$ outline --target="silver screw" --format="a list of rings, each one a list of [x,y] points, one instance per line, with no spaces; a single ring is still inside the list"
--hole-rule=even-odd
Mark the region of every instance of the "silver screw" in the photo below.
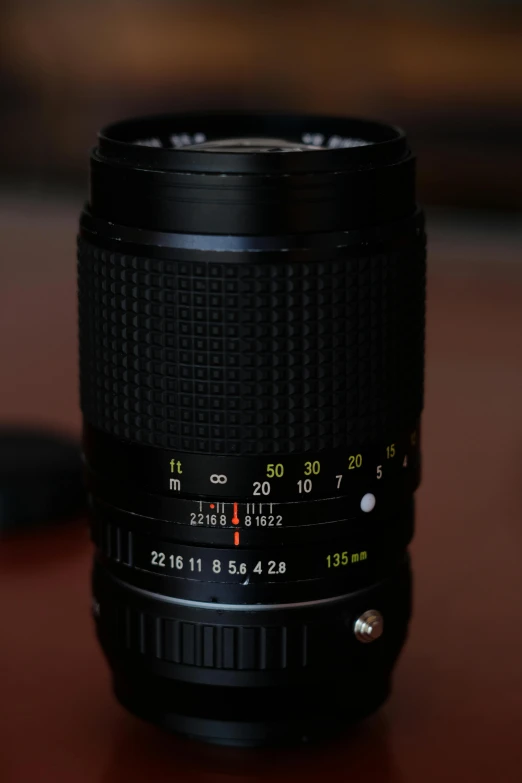
[[[363,643],[369,643],[378,639],[383,634],[383,618],[379,611],[375,610],[368,610],[361,615],[356,621],[354,625],[354,632],[357,639]]]

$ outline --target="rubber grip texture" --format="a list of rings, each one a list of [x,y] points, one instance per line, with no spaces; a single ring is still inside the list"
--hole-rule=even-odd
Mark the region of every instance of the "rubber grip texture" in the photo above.
[[[361,246],[360,254],[329,259],[299,263],[275,261],[222,262],[210,253],[207,260],[188,261],[135,256],[93,246],[83,239],[78,240],[81,402],[85,418],[95,427],[129,441],[170,449],[220,455],[300,453],[359,444],[378,443],[416,421],[422,409],[423,384],[425,289],[425,241],[413,234],[399,251],[373,253]]]

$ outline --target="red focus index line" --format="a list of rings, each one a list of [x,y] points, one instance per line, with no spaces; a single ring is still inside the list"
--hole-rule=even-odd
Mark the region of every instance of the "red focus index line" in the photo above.
[[[234,534],[234,545],[237,546],[239,545],[239,531],[235,531]]]
[[[232,520],[231,520],[233,525],[238,525],[240,521],[238,517],[238,504],[236,501],[233,505],[233,515]]]

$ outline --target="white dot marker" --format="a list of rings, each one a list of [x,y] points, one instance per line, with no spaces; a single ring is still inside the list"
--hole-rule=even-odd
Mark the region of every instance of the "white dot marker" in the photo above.
[[[371,493],[367,493],[362,497],[361,501],[360,506],[363,512],[370,512],[374,509],[376,502],[375,496]]]

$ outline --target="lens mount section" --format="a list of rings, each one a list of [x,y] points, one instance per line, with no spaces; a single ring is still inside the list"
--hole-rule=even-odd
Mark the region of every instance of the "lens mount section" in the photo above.
[[[327,736],[378,708],[389,694],[393,667],[406,636],[411,610],[411,579],[408,549],[414,530],[414,495],[421,478],[421,415],[423,406],[426,251],[423,215],[415,200],[415,159],[400,128],[358,119],[295,115],[213,113],[162,116],[118,122],[102,130],[91,156],[91,193],[81,217],[78,244],[80,380],[85,467],[94,548],[93,611],[99,640],[112,670],[115,695],[132,712],[167,729],[212,742],[235,745],[287,744]]]

